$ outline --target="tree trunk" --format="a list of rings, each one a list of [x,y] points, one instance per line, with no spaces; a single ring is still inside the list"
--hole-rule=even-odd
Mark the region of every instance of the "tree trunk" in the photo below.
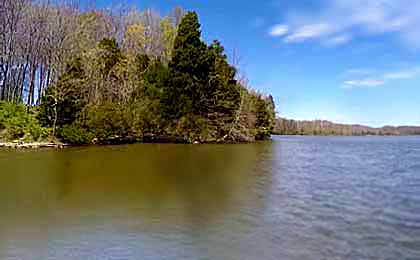
[[[3,75],[4,75],[3,79],[1,92],[0,99],[1,100],[5,100],[6,92],[7,83],[8,79],[9,63],[6,63],[6,67],[3,71]]]
[[[38,91],[37,102],[36,102],[39,106],[41,98],[42,97],[44,81],[44,73],[45,75],[44,69],[45,71],[44,66],[41,65],[40,67],[39,82]]]
[[[30,80],[29,85],[28,100],[27,104],[29,108],[30,107],[33,105],[35,88],[35,84],[36,68],[35,63],[31,65]]]

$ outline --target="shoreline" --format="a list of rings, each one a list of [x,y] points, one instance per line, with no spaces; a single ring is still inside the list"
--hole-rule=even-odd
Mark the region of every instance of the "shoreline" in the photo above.
[[[198,142],[200,141],[188,142],[185,138],[171,137],[156,137],[154,138],[145,138],[141,140],[126,139],[124,140],[108,140],[101,142],[94,142],[90,144],[68,144],[64,143],[44,142],[21,142],[16,141],[8,142],[0,142],[0,149],[40,149],[44,148],[49,149],[61,149],[74,147],[97,146],[101,146],[135,144],[181,144],[188,145],[211,144],[234,144],[253,143],[261,140],[247,141],[223,141],[225,142],[218,141]],[[271,138],[265,140],[272,140]]]
[[[36,149],[45,148],[58,149],[62,149],[67,147],[71,147],[71,145],[67,144],[48,142],[27,142],[29,143],[21,142],[0,142],[0,148],[9,149]]]

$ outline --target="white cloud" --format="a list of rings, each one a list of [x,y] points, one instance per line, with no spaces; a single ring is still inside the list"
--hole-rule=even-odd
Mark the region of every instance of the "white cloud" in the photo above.
[[[340,35],[328,39],[323,43],[327,46],[328,46],[332,47],[345,44],[351,41],[352,39],[352,37],[348,35]]]
[[[273,36],[284,37],[284,41],[289,43],[301,42],[309,40],[318,40],[328,46],[334,46],[350,42],[349,38],[365,37],[370,35],[393,34],[405,44],[410,47],[420,48],[420,0],[325,0],[325,4],[321,10],[317,13],[308,14],[307,11],[289,13],[285,20],[288,27],[288,31],[281,34],[270,34]],[[348,35],[346,39],[344,35]]]
[[[321,36],[329,34],[332,32],[333,28],[330,24],[324,23],[318,23],[320,24],[315,24],[305,25],[300,28],[299,28],[285,38],[285,42],[300,42],[313,38],[318,38]]]
[[[386,83],[384,80],[370,79],[366,79],[362,80],[353,80],[345,81],[344,84],[344,88],[356,88],[373,87],[377,87],[385,84]]]
[[[403,71],[393,72],[385,74],[384,77],[386,79],[392,80],[403,79],[407,79],[414,78],[418,76],[420,76],[420,68],[416,68],[412,69]]]
[[[357,88],[376,87],[384,85],[390,81],[398,80],[409,79],[420,77],[420,67],[415,67],[409,69],[386,73],[380,76],[362,79],[354,79],[348,80],[344,82],[343,88]],[[347,72],[353,75],[368,75],[373,74],[369,70],[357,69],[349,70]]]
[[[350,69],[345,72],[347,74],[354,74],[365,75],[372,74],[373,72],[373,70],[369,69],[360,68],[356,68],[354,69]]]
[[[275,25],[270,29],[269,34],[272,36],[282,36],[286,34],[287,34],[288,30],[289,30],[287,25],[280,24],[276,24],[278,25]]]

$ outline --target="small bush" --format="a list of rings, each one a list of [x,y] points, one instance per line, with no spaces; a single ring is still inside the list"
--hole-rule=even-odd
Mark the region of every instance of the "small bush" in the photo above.
[[[91,143],[93,139],[93,135],[85,129],[74,124],[72,125],[68,125],[64,126],[58,130],[58,136],[60,139],[62,141],[69,144],[74,144],[78,145],[89,144]]]
[[[190,143],[197,141],[204,142],[209,141],[212,134],[207,121],[203,118],[199,116],[189,115],[180,118],[177,122],[174,130],[170,131],[176,136],[181,136]]]
[[[41,127],[39,123],[36,118],[36,112],[31,110],[28,111],[25,105],[2,102],[0,102],[0,137],[1,139],[9,141],[18,139],[22,139],[26,141],[36,141],[47,138],[50,134],[50,130],[46,128]]]
[[[82,123],[85,129],[89,129],[90,132],[93,133],[94,137],[101,141],[105,141],[111,139],[115,137],[125,137],[130,135],[131,128],[129,122],[128,114],[124,107],[111,103],[107,103],[101,105],[93,106],[89,106],[84,109],[83,113],[84,119]]]

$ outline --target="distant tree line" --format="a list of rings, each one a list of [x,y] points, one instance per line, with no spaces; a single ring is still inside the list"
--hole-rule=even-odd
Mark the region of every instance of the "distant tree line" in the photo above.
[[[376,128],[360,125],[338,124],[332,122],[320,120],[310,121],[305,121],[291,120],[283,118],[277,118],[273,132],[274,134],[283,135],[331,135],[354,136],[377,135],[420,135],[420,127],[410,126],[401,126],[399,127],[387,126],[380,128]]]
[[[274,102],[271,96],[266,96],[249,89],[245,81],[238,79],[236,68],[229,63],[223,47],[218,40],[208,45],[201,38],[201,32],[197,14],[178,7],[163,17],[152,10],[141,12],[136,9],[124,8],[82,10],[76,3],[62,1],[57,5],[54,1],[2,0],[0,6],[0,138],[7,139],[23,138],[36,139],[24,126],[26,121],[21,120],[23,104],[31,120],[35,118],[42,128],[42,136],[51,136],[70,143],[82,143],[139,140],[156,140],[162,137],[173,138],[187,142],[234,142],[264,139],[270,136],[275,121]]]

